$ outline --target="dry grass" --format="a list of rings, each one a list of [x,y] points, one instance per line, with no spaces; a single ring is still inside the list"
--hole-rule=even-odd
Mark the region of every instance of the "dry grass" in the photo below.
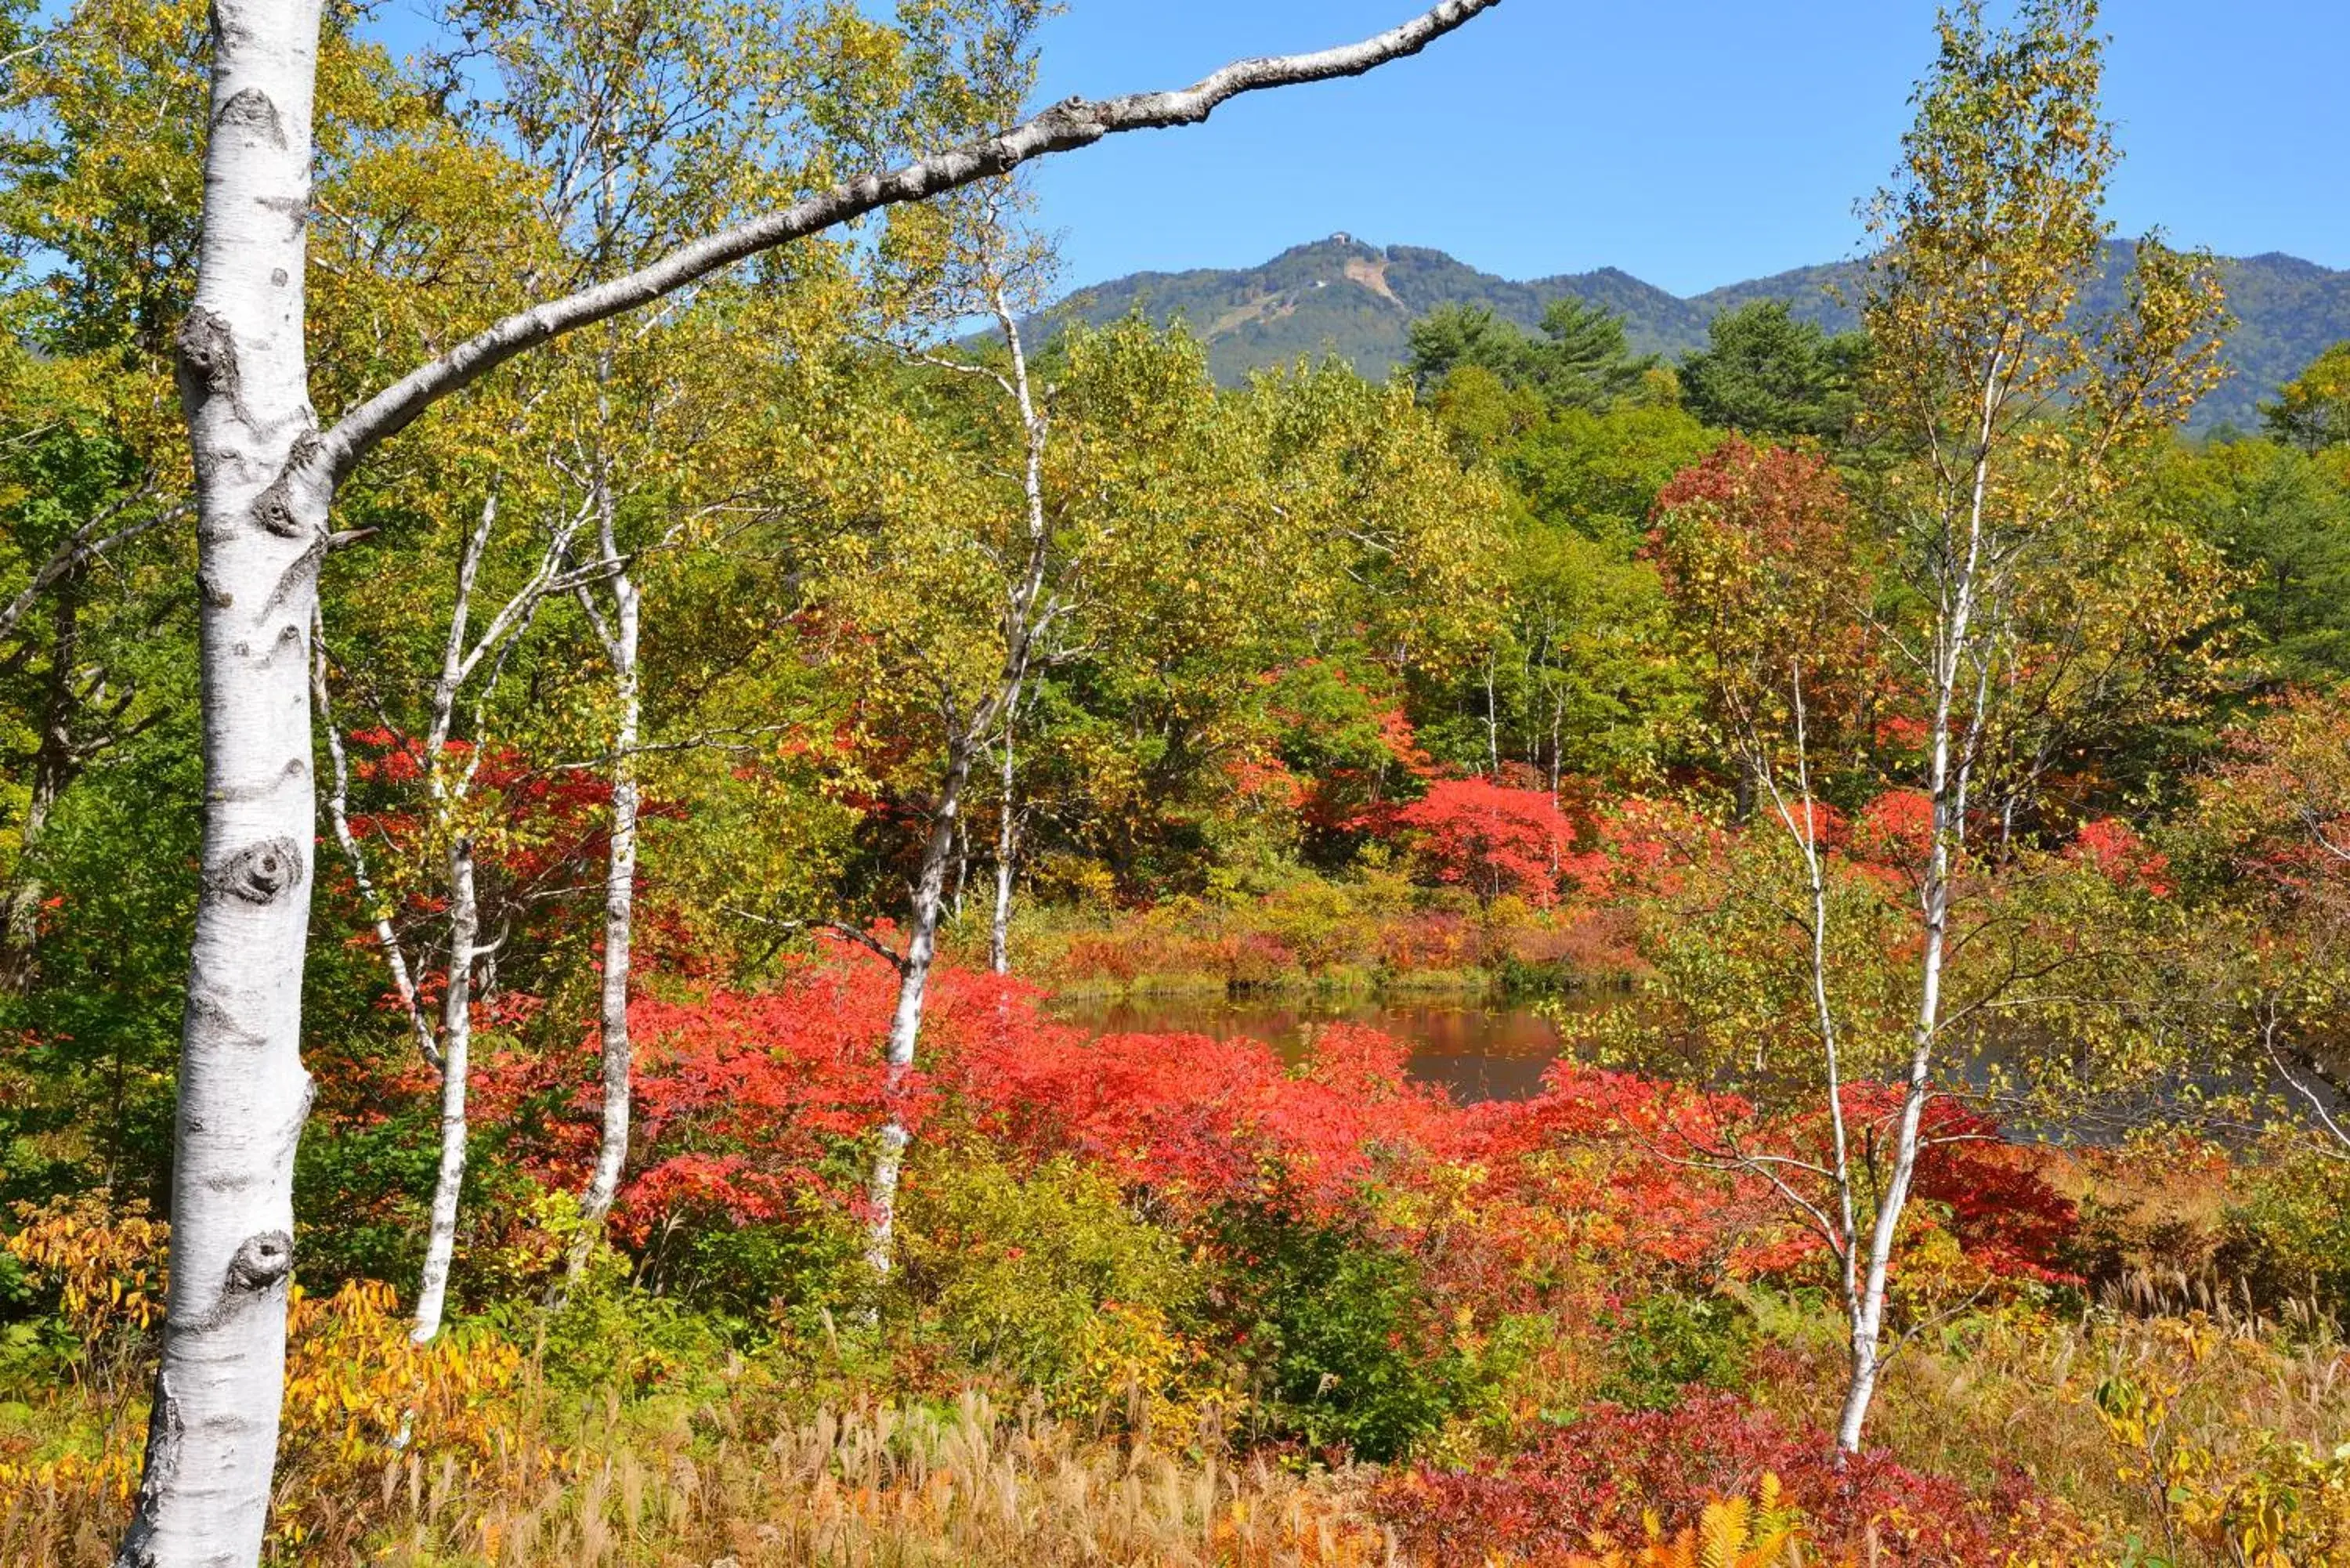
[[[274,1563],[379,1563],[390,1568],[1059,1568],[1059,1564],[1363,1568],[1396,1562],[1390,1542],[1357,1511],[1358,1486],[1346,1477],[1305,1480],[1263,1463],[1125,1449],[1040,1417],[1007,1418],[975,1393],[948,1409],[900,1409],[871,1403],[764,1429],[757,1397],[695,1407],[568,1399],[536,1386],[505,1409],[486,1459],[390,1455],[340,1497],[284,1499],[286,1512],[327,1522],[304,1541],[276,1543]],[[15,1568],[99,1568],[122,1508],[119,1486],[65,1480],[0,1497],[0,1559]],[[283,1484],[298,1490],[307,1480],[298,1465]]]
[[[1986,1315],[1918,1340],[1896,1360],[1871,1418],[1870,1438],[1912,1468],[1957,1477],[1981,1495],[2020,1472],[2039,1494],[2060,1498],[2117,1552],[2128,1538],[2162,1545],[2168,1560],[2183,1565],[2245,1561],[2210,1532],[2199,1535],[2163,1467],[2173,1462],[2210,1500],[2283,1482],[2276,1456],[2296,1445],[2322,1458],[2350,1438],[2350,1354],[2320,1314],[2295,1309],[2282,1323],[2247,1314],[2191,1280],[2140,1274],[2106,1292],[2095,1309],[2072,1321]],[[1759,1394],[1769,1404],[1817,1426],[1830,1419],[1841,1385],[1834,1375],[1835,1345],[1823,1332]],[[2160,1395],[2160,1417],[2134,1445],[2099,1413],[2099,1390],[2122,1383]],[[2311,1494],[2303,1511],[2333,1506]]]

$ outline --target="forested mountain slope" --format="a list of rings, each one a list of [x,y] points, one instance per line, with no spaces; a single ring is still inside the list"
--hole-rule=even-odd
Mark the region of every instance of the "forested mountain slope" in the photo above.
[[[1335,352],[1367,375],[1378,376],[1405,358],[1409,323],[1440,305],[1482,306],[1533,332],[1551,301],[1571,295],[1624,316],[1633,349],[1674,358],[1702,343],[1713,315],[1763,297],[1788,300],[1799,315],[1836,331],[1851,327],[1856,318],[1835,291],[1856,281],[1857,264],[1847,262],[1804,267],[1681,298],[1614,268],[1516,282],[1482,272],[1439,250],[1408,245],[1379,247],[1343,234],[1291,249],[1254,268],[1137,273],[1075,292],[1056,308],[1097,325],[1140,307],[1158,322],[1181,318],[1207,340],[1214,373],[1226,383],[1302,355]],[[2275,252],[2226,262],[2230,304],[2238,320],[2227,350],[2234,374],[2198,409],[2194,426],[2253,425],[2256,403],[2333,343],[2350,337],[2350,275]],[[2108,289],[2116,288],[2131,251],[2117,244],[2107,274]]]

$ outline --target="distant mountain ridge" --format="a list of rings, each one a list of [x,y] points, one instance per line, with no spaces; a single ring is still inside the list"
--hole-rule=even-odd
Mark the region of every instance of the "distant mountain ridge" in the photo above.
[[[1570,295],[1623,316],[1633,349],[1674,359],[1703,343],[1714,315],[1761,299],[1785,299],[1797,316],[1835,332],[1852,328],[1857,318],[1831,291],[1856,282],[1860,266],[1852,261],[1801,268],[1683,298],[1614,268],[1516,282],[1482,272],[1437,249],[1402,245],[1380,247],[1342,234],[1290,249],[1258,267],[1139,273],[1076,291],[1047,313],[1101,323],[1138,309],[1161,323],[1181,318],[1206,341],[1214,375],[1226,383],[1300,357],[1334,352],[1368,376],[1380,377],[1407,358],[1409,326],[1440,305],[1481,306],[1532,332],[1551,302]],[[2335,341],[2350,339],[2350,275],[2279,253],[2222,260],[2236,324],[2226,354],[2234,374],[2195,410],[2194,428],[2256,424],[2256,405]],[[2117,296],[2130,248],[2116,244],[2100,294]]]

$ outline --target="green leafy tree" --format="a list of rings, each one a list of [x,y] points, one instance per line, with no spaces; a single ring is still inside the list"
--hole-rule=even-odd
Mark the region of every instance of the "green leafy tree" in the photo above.
[[[1686,410],[1673,407],[1629,406],[1600,410],[1568,409],[1532,429],[1499,454],[1496,466],[1528,508],[1540,518],[1610,547],[1623,558],[1632,557],[1643,541],[1657,496],[1674,475],[1714,448],[1720,436]]]
[[[1543,314],[1542,329],[1546,341],[1538,344],[1532,369],[1532,380],[1551,403],[1564,407],[1600,408],[1630,392],[1656,365],[1655,357],[1635,357],[1629,352],[1623,317],[1569,295],[1552,303]]]
[[[1422,395],[1432,395],[1459,371],[1474,367],[1507,388],[1524,387],[1534,379],[1535,343],[1526,333],[1489,308],[1464,305],[1443,306],[1413,324],[1409,331],[1408,370]]]
[[[2260,405],[2263,422],[2276,438],[2311,452],[2350,443],[2350,341],[2329,348],[2299,376],[2282,386],[2275,401]]]
[[[1409,374],[1425,397],[1440,393],[1460,372],[1484,371],[1508,389],[1530,391],[1549,408],[1602,408],[1631,392],[1656,366],[1655,357],[1634,357],[1628,350],[1623,317],[1569,295],[1551,303],[1542,317],[1542,337],[1531,337],[1485,306],[1446,306],[1414,324],[1410,333]]]
[[[2228,590],[2260,669],[2254,682],[2264,686],[2278,681],[2324,685],[2350,675],[2350,471],[2329,462],[2327,454],[2311,454],[2265,440],[2251,439],[2172,452],[2147,475],[2146,504],[2214,545],[2232,573]]]
[[[1688,409],[1706,423],[1758,436],[1840,438],[1850,430],[1855,413],[1855,376],[1865,341],[1856,333],[1831,337],[1815,324],[1794,318],[1785,301],[1762,300],[1716,316],[1710,324],[1708,345],[1685,358],[1679,375]]]

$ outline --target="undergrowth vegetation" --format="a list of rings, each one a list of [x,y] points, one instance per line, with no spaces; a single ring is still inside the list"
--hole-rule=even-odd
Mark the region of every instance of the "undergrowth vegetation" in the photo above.
[[[2350,1466],[2330,1445],[2350,1413],[2336,1323],[2345,1301],[2287,1260],[2310,1256],[2301,1160],[2220,1158],[2197,1144],[2071,1157],[1981,1139],[1939,1146],[1922,1175],[1903,1297],[1907,1334],[1871,1450],[1842,1468],[1825,1441],[1843,1354],[1814,1247],[1760,1180],[1671,1158],[1675,1131],[1736,1109],[1665,1084],[1561,1064],[1534,1099],[1463,1106],[1407,1079],[1397,1042],[1336,1024],[1295,1063],[1249,1041],[1087,1033],[1053,1022],[1018,983],[950,971],[905,1207],[902,1263],[877,1292],[847,1209],[774,1202],[778,1174],[822,1172],[868,1134],[827,1116],[820,1041],[868,1027],[891,993],[885,966],[846,946],[773,993],[759,1033],[732,1031],[729,1001],[646,1006],[651,1085],[697,1083],[673,1105],[657,1090],[648,1158],[627,1199],[691,1194],[705,1234],[689,1247],[652,1226],[566,1293],[563,1107],[497,1118],[520,1201],[478,1211],[469,1312],[431,1345],[412,1344],[390,1288],[364,1279],[296,1302],[273,1561],[437,1563],[1283,1563],[1663,1562],[1734,1529],[1757,1563],[2328,1562],[2350,1527]],[[0,1371],[0,1551],[11,1563],[100,1563],[136,1471],[158,1294],[154,1221],[94,1196],[20,1209],[5,1252],[16,1307]],[[1988,1214],[1969,1200],[1995,1178],[2003,1200]],[[781,1099],[758,1085],[780,1072],[799,1087]]]

